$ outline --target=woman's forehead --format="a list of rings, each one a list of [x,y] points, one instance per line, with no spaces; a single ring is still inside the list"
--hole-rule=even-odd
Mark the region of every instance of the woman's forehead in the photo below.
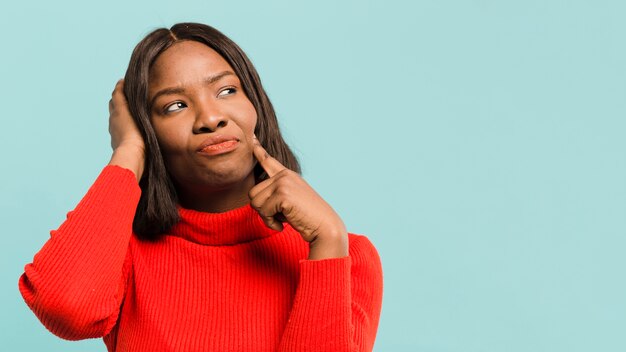
[[[151,87],[162,86],[185,85],[207,80],[224,72],[230,72],[236,77],[232,68],[226,60],[213,49],[202,43],[186,40],[174,44],[159,55],[150,69],[150,77],[149,82]]]

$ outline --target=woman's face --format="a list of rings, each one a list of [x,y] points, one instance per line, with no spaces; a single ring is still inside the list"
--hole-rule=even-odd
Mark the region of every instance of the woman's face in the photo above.
[[[252,173],[255,163],[252,151],[251,139],[256,125],[257,117],[256,110],[245,94],[239,79],[232,68],[219,54],[209,47],[199,42],[186,40],[176,43],[159,55],[150,70],[148,96],[151,103],[150,116],[167,168],[178,187],[182,187],[187,192],[193,192],[197,190],[221,190],[254,178]]]

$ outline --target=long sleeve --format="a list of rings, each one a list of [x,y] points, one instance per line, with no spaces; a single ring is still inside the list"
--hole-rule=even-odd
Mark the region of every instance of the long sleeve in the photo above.
[[[279,346],[279,352],[327,351],[340,352],[353,352],[372,351],[377,331],[382,305],[383,283],[382,267],[379,254],[366,236],[357,236],[350,243],[349,257],[316,260],[300,260],[300,279],[289,318]]]
[[[128,248],[132,230],[132,223],[141,192],[134,175],[130,170],[117,166],[106,166],[74,210],[69,212],[66,219],[57,230],[53,230],[49,239],[35,256],[32,263],[27,264],[18,284],[21,293],[25,301],[48,330],[61,338],[74,340],[104,336],[111,330],[117,321],[130,265]]]

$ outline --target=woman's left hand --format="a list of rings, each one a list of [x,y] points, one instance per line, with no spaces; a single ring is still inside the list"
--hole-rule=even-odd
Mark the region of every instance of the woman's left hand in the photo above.
[[[269,155],[256,138],[253,136],[254,155],[269,177],[256,185],[249,191],[250,204],[260,215],[267,226],[280,232],[283,228],[282,221],[288,222],[295,230],[299,232],[303,239],[310,244],[311,252],[308,259],[321,259],[335,257],[343,257],[348,255],[348,240],[347,231],[342,220],[329,204],[318,195],[299,174],[287,168],[276,159]]]

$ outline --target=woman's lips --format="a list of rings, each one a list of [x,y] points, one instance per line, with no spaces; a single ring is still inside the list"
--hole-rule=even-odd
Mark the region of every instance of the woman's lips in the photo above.
[[[199,153],[207,155],[216,155],[226,153],[232,151],[238,147],[239,141],[235,139],[229,140],[222,142],[217,143],[208,145],[198,151]]]

